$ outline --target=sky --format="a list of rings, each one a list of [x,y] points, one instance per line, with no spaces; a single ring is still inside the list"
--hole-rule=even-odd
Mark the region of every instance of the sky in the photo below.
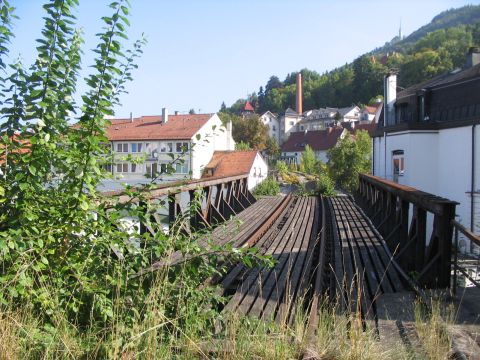
[[[172,113],[176,111],[187,112],[192,108],[199,113],[217,112],[223,101],[228,105],[265,85],[271,75],[277,75],[282,81],[288,73],[307,68],[322,73],[352,61],[357,57],[382,45],[398,34],[401,22],[403,35],[407,35],[431,21],[434,16],[445,10],[479,2],[470,0],[215,0],[131,0],[129,37],[131,43],[145,33],[148,41],[141,59],[137,61],[138,69],[133,72],[134,80],[126,86],[129,92],[121,96],[121,105],[114,109],[117,117],[152,115],[160,114],[164,106]],[[25,64],[31,64],[36,58],[35,39],[39,38],[43,22],[42,0],[10,0],[19,18],[14,25],[15,38],[11,47],[11,61],[20,56]],[[91,49],[96,45],[95,35],[102,28],[101,16],[109,15],[108,0],[80,0],[80,5],[75,11],[77,26],[83,29],[85,39],[82,75],[87,75],[93,60]],[[87,88],[80,83],[79,94]]]

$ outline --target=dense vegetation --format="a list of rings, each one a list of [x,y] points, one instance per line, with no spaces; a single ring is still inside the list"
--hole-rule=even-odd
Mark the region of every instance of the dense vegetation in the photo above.
[[[463,66],[465,62],[465,55],[470,46],[480,46],[480,4],[447,11],[435,17],[430,24],[426,25],[403,40],[395,38],[384,46],[360,57],[350,63],[323,74],[307,69],[302,69],[304,108],[306,110],[327,106],[338,107],[369,103],[383,93],[383,76],[389,71],[394,70],[399,71],[399,85],[404,88],[450,70]],[[297,71],[287,75],[283,81],[276,76],[271,76],[265,86],[261,86],[258,92],[249,95],[248,99],[239,99],[228,108],[222,105],[223,109],[232,113],[238,113],[244,105],[246,100],[250,101],[259,114],[269,110],[280,114],[289,107],[294,108],[296,87],[295,80]]]
[[[78,0],[53,0],[44,5],[44,23],[38,43],[36,62],[28,68],[18,61],[7,67],[10,40],[13,36],[14,10],[6,0],[0,0],[0,66],[2,70],[0,100],[1,167],[0,186],[0,359],[46,358],[132,358],[142,353],[145,358],[171,358],[171,350],[199,335],[205,336],[213,332],[212,323],[221,321],[216,306],[222,302],[211,286],[204,286],[205,280],[222,271],[222,265],[231,261],[267,261],[253,252],[210,245],[208,232],[188,235],[182,229],[188,219],[181,216],[165,231],[162,224],[149,220],[164,207],[163,203],[148,200],[146,196],[153,183],[137,188],[126,188],[125,193],[131,200],[124,202],[104,196],[96,190],[99,183],[111,175],[101,167],[112,160],[105,146],[107,119],[136,67],[135,62],[145,42],[142,38],[126,48],[129,10],[129,0],[112,2],[108,8],[112,15],[102,17],[103,27],[99,33],[91,74],[84,80],[88,88],[79,105],[74,102],[82,56],[82,34],[75,29]],[[190,258],[179,266],[166,267],[161,271],[141,272],[155,261],[168,258],[176,250]],[[130,224],[126,219],[135,219],[150,224],[151,232],[140,235],[137,225]],[[199,237],[207,240],[208,246],[199,246]]]

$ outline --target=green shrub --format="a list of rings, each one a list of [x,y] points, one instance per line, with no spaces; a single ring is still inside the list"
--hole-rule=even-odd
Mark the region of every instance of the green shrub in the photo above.
[[[255,188],[254,193],[255,195],[272,196],[278,195],[280,191],[280,188],[278,183],[275,179],[271,177],[267,177],[266,179]]]
[[[335,195],[334,185],[334,181],[325,173],[324,173],[322,174],[321,174],[317,182],[316,187],[318,194],[326,196],[331,196]]]
[[[288,172],[288,168],[287,164],[283,161],[277,161],[276,164],[276,168],[280,174],[283,174]]]

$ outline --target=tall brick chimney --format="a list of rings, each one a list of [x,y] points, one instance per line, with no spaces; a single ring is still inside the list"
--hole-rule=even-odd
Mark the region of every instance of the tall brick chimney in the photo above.
[[[297,113],[301,115],[303,113],[302,96],[302,76],[300,72],[297,74],[296,83],[296,109]]]

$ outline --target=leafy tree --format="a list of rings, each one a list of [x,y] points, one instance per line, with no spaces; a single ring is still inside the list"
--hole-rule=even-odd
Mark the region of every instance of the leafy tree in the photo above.
[[[348,133],[344,138],[340,139],[337,145],[328,151],[327,155],[329,160],[328,165],[330,175],[337,185],[351,192],[355,190],[358,185],[358,177],[359,173],[366,173],[370,172],[371,166],[371,139],[367,131],[360,130],[353,136]]]
[[[117,1],[110,4],[111,15],[102,17],[104,28],[99,32],[91,73],[85,80],[87,90],[78,105],[72,100],[76,93],[82,54],[82,33],[74,29],[77,0],[53,0],[44,5],[44,24],[38,44],[36,62],[26,70],[19,61],[7,67],[8,45],[12,36],[13,8],[4,0],[0,4],[0,65],[1,71],[0,115],[1,161],[5,170],[0,179],[0,310],[2,321],[4,314],[27,313],[35,317],[25,342],[34,350],[27,354],[34,357],[124,358],[132,339],[138,335],[139,325],[161,317],[167,319],[170,329],[155,328],[154,335],[157,340],[171,334],[171,329],[182,329],[191,317],[190,326],[197,326],[200,315],[204,324],[216,313],[213,306],[219,301],[211,287],[200,288],[207,278],[218,273],[219,266],[215,259],[220,251],[227,256],[238,253],[227,249],[209,248],[209,255],[201,257],[207,250],[198,245],[199,234],[184,235],[172,225],[167,236],[162,225],[150,220],[161,208],[161,204],[150,201],[148,194],[154,183],[137,188],[125,187],[124,192],[127,201],[107,197],[97,190],[100,182],[111,177],[101,166],[112,162],[105,131],[109,122],[105,117],[111,114],[132,75],[145,42],[143,38],[126,48],[129,7],[128,1]],[[188,261],[180,268],[167,267],[162,274],[140,274],[140,270],[152,265],[155,260],[169,256],[175,250],[191,254],[196,261]],[[143,234],[132,226],[125,226],[125,219],[134,219],[149,225],[150,230]],[[64,344],[64,335],[88,349],[79,354],[70,352],[76,350]],[[57,353],[49,352],[55,342],[59,344]],[[76,120],[75,126],[71,126],[72,117]]]
[[[220,112],[226,112],[227,109],[226,106],[225,102],[222,102],[220,110]]]
[[[189,114],[192,115],[196,114],[194,107],[193,109],[192,107],[189,111]]]
[[[271,90],[276,89],[282,88],[283,87],[283,83],[280,81],[278,77],[273,75],[273,76],[270,77],[265,87],[265,94],[268,94]]]
[[[317,171],[317,164],[318,162],[315,156],[315,153],[312,148],[308,145],[306,145],[304,150],[301,155],[301,168],[302,166],[304,172],[308,174],[315,174]]]
[[[244,119],[240,117],[232,117],[232,136],[236,142],[243,142],[247,144],[251,149],[261,150],[265,149],[268,137],[268,129],[261,121],[258,116],[252,116]]]
[[[277,142],[274,138],[268,137],[266,141],[266,147],[265,149],[268,155],[272,157],[278,157],[280,154],[280,148]]]

